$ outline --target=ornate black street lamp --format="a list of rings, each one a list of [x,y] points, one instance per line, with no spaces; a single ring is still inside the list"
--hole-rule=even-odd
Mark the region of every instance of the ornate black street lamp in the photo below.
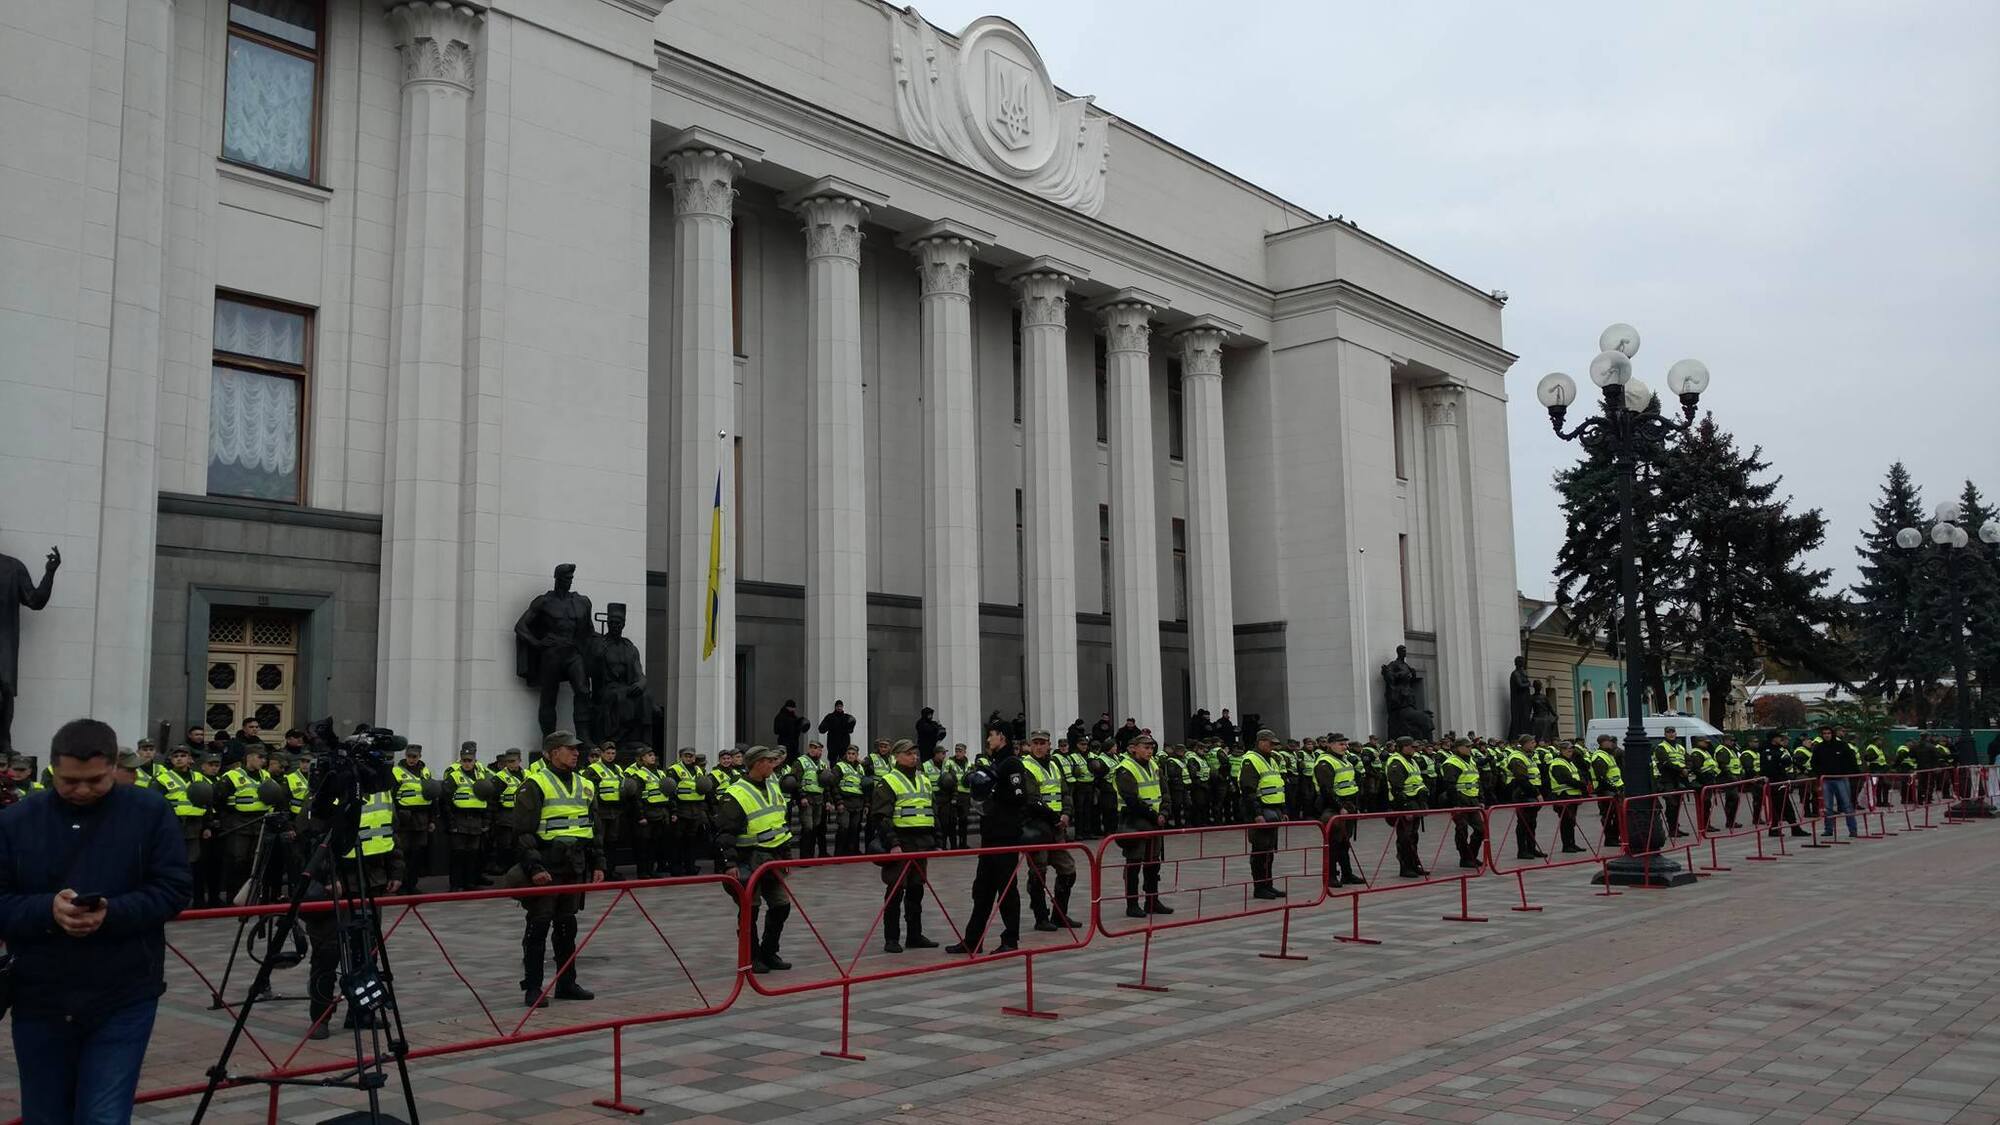
[[[1949,620],[1955,676],[1956,719],[1959,733],[1954,746],[1954,758],[1960,766],[1978,765],[1973,733],[1967,637],[1968,606],[1961,575],[1973,536],[1962,524],[1968,513],[1957,501],[1944,501],[1938,505],[1928,539],[1916,528],[1900,528],[1895,540],[1899,549],[1923,551],[1929,559],[1941,553],[1947,578]],[[1953,809],[1954,815],[1993,817],[1993,804],[1982,794],[1970,794]],[[1985,550],[2000,550],[2000,519],[1990,519],[1976,533]],[[1991,685],[1982,685],[1982,690],[1991,690]]]
[[[1600,335],[1600,354],[1590,363],[1591,380],[1603,390],[1602,412],[1565,432],[1564,417],[1577,392],[1575,380],[1563,373],[1547,374],[1537,386],[1537,398],[1548,410],[1556,435],[1608,453],[1616,469],[1620,528],[1619,558],[1628,723],[1623,746],[1623,779],[1628,800],[1624,839],[1626,854],[1606,865],[1605,880],[1625,885],[1672,886],[1695,882],[1695,875],[1664,855],[1654,854],[1668,830],[1660,805],[1651,797],[1653,741],[1644,728],[1644,656],[1638,586],[1638,532],[1634,511],[1638,465],[1645,451],[1690,428],[1700,396],[1710,383],[1710,373],[1699,360],[1677,361],[1667,372],[1668,388],[1681,399],[1681,418],[1675,421],[1660,411],[1649,410],[1655,396],[1650,387],[1633,375],[1631,361],[1641,342],[1633,326],[1615,323]]]

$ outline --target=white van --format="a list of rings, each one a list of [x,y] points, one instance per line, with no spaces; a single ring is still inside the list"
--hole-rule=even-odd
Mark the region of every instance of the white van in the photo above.
[[[1715,739],[1724,733],[1697,716],[1671,712],[1660,714],[1649,714],[1642,719],[1646,735],[1658,741],[1667,726],[1676,727],[1677,737],[1684,744],[1698,735]],[[1626,717],[1593,719],[1588,723],[1585,735],[1585,746],[1595,746],[1598,736],[1610,734],[1622,744],[1629,721]]]

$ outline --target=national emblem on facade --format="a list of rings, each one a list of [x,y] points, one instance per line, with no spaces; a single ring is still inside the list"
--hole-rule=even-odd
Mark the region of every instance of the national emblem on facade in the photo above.
[[[1016,25],[997,17],[985,17],[971,23],[953,44],[947,41],[912,8],[891,15],[898,118],[905,138],[929,150],[1008,181],[1031,192],[1093,216],[1102,208],[1109,118],[1092,110],[1091,99],[1062,96],[1054,89],[1038,52]]]

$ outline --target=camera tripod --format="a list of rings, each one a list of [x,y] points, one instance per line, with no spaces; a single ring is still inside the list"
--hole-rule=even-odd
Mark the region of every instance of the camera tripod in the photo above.
[[[290,969],[304,960],[304,936],[301,930],[273,924],[274,920],[267,916],[254,919],[247,917],[240,918],[222,978],[212,989],[210,1011],[222,1010],[225,1006],[224,998],[240,952],[245,953],[255,962],[276,958],[274,969]],[[276,852],[271,842],[271,833],[285,814],[273,811],[258,819],[227,830],[213,838],[218,842],[232,834],[255,829],[258,834],[247,878],[242,890],[244,901],[235,905],[263,905],[269,882],[269,870]],[[290,891],[289,880],[298,874],[298,870],[286,870],[280,874],[280,886]],[[268,938],[266,953],[260,959],[253,946]],[[258,999],[270,1001],[294,998],[261,993]],[[281,947],[285,937],[291,937],[293,948],[287,952]]]
[[[407,1062],[409,1048],[396,999],[379,911],[358,838],[364,796],[350,784],[350,792],[329,794],[329,828],[314,845],[310,857],[292,882],[286,911],[266,935],[267,946],[254,979],[215,1064],[207,1070],[207,1085],[191,1120],[199,1125],[223,1084],[264,1084],[275,1090],[283,1086],[356,1089],[367,1094],[368,1109],[356,1118],[380,1125],[403,1125],[397,1118],[383,1116],[380,1094],[387,1083],[386,1063],[393,1061],[403,1090],[409,1125],[417,1125],[418,1115]],[[323,876],[333,922],[308,928],[316,945],[329,939],[337,943],[338,996],[349,1004],[354,1060],[352,1068],[309,1078],[230,1076],[227,1066],[245,1031],[250,1014],[268,990],[273,970],[286,959],[280,947],[285,937],[297,931],[315,871]],[[319,808],[323,797],[316,790],[305,807]],[[330,1005],[313,1018],[330,1021],[334,1007]]]

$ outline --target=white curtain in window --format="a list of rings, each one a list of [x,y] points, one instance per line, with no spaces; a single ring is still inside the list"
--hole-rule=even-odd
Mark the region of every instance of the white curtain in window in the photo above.
[[[210,462],[287,476],[297,471],[299,384],[295,379],[217,366],[213,368],[210,427]]]
[[[279,363],[304,366],[305,317],[301,314],[240,302],[218,297],[215,306],[213,346],[215,350],[264,359]]]
[[[227,42],[229,52],[225,100],[224,153],[225,158],[302,179],[311,176],[311,146],[315,63],[232,34]]]

